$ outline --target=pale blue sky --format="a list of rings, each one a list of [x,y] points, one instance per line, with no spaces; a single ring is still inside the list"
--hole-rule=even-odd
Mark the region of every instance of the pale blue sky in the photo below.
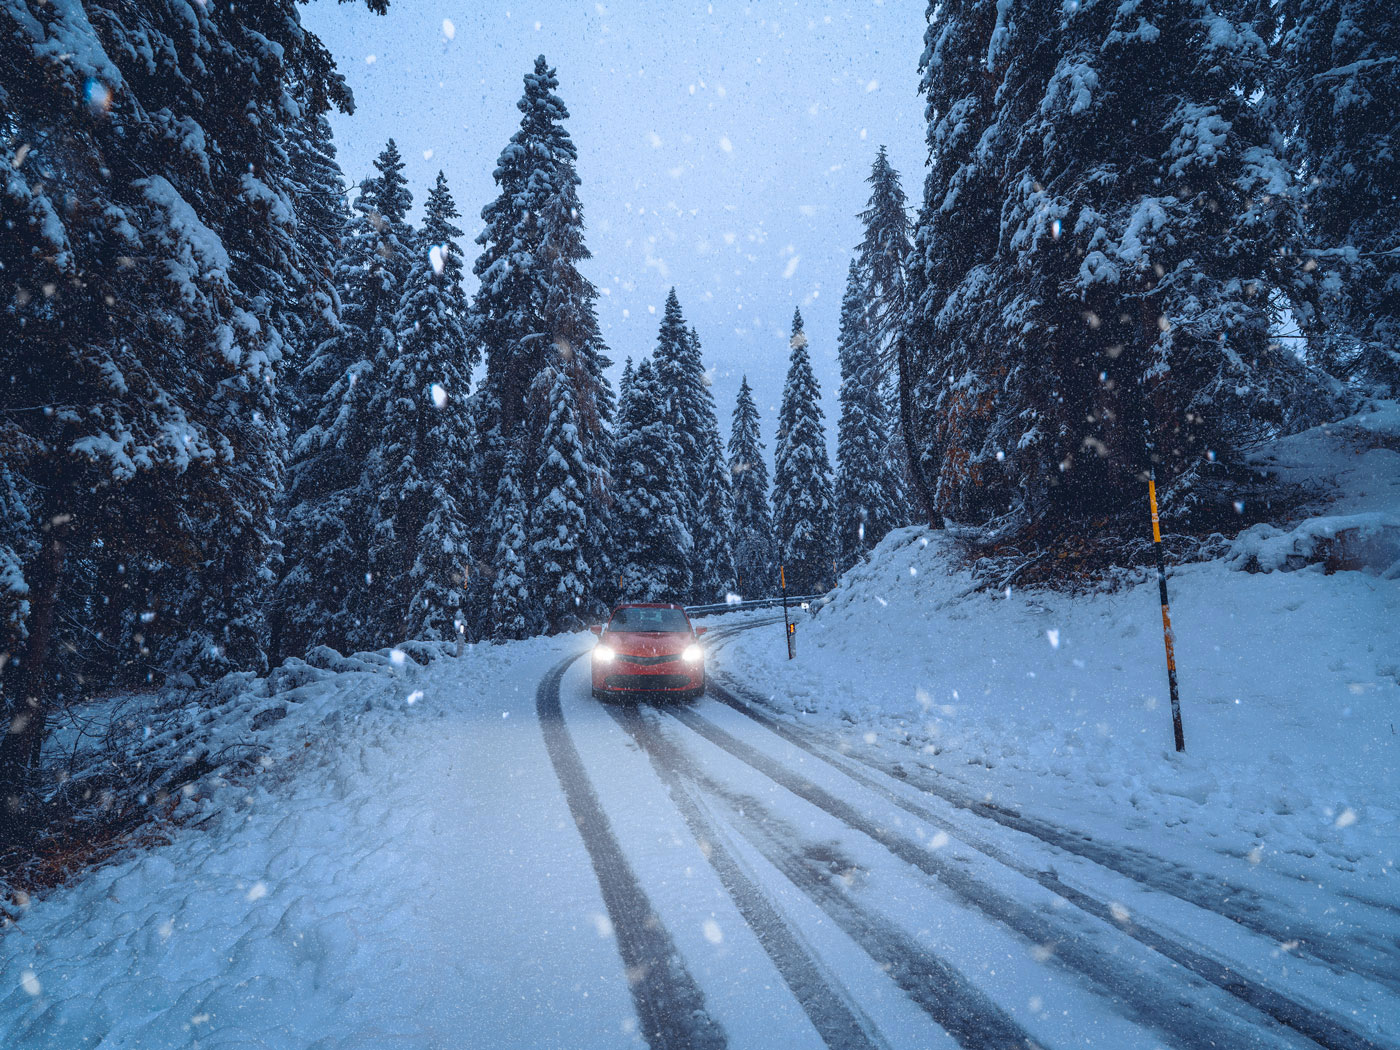
[[[667,289],[674,283],[687,319],[698,329],[725,433],[743,372],[754,386],[770,455],[793,307],[801,305],[825,402],[829,443],[834,457],[839,304],[850,254],[862,234],[857,216],[868,196],[867,176],[878,145],[885,144],[913,205],[920,196],[924,161],[922,104],[917,89],[925,6],[922,0],[756,3],[486,2],[395,0],[386,18],[324,0],[302,9],[305,21],[329,46],[356,95],[357,113],[333,119],[341,165],[353,182],[370,172],[370,162],[391,135],[400,145],[417,206],[439,167],[447,173],[469,239],[480,231],[479,211],[497,192],[491,177],[497,155],[518,125],[522,78],[540,52],[557,68],[578,160],[591,260],[584,270],[600,289],[599,318],[616,362],[651,352]]]

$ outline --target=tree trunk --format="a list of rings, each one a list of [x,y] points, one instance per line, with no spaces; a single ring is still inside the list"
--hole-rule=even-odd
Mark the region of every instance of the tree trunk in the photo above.
[[[45,732],[49,700],[45,680],[46,661],[52,638],[54,616],[63,569],[65,524],[52,524],[32,573],[26,574],[31,582],[31,610],[28,640],[18,678],[19,699],[4,736],[0,741],[0,842],[13,841],[26,822],[25,801],[34,771],[37,767]]]
[[[922,465],[914,401],[914,383],[907,335],[902,333],[897,337],[896,354],[898,373],[900,420],[904,443],[905,455],[910,475],[914,482],[919,504],[930,527],[935,528],[939,527],[934,510],[932,491]]]

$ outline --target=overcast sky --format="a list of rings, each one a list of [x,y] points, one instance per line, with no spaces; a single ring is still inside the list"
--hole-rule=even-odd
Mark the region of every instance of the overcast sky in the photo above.
[[[741,375],[747,373],[759,404],[769,453],[786,364],[793,307],[800,305],[824,396],[830,453],[835,454],[838,316],[847,265],[861,234],[858,215],[869,195],[866,179],[878,145],[885,145],[913,206],[919,200],[924,160],[922,107],[917,88],[925,5],[917,0],[758,3],[423,0],[394,0],[386,18],[373,17],[362,6],[322,0],[303,9],[304,19],[333,52],[357,99],[356,114],[332,117],[341,166],[354,183],[371,172],[371,161],[392,135],[404,156],[417,211],[437,170],[446,171],[469,240],[481,230],[480,210],[497,193],[491,174],[498,154],[518,125],[522,78],[541,52],[556,67],[575,145],[591,259],[584,272],[600,288],[599,318],[617,366],[652,351],[667,289],[675,285],[686,317],[698,330],[726,435]]]

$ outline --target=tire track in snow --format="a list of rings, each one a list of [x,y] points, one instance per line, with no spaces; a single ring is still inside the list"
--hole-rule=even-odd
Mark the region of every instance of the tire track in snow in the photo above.
[[[756,820],[749,813],[765,811],[752,799],[736,801],[635,712],[613,715],[643,748],[666,783],[673,787],[673,800],[682,795],[705,827],[709,828],[694,800],[688,797],[682,777],[717,797],[738,820],[745,838],[778,870],[859,945],[918,1006],[968,1050],[1004,1050],[1036,1046],[1021,1027],[966,978],[887,919],[853,901],[838,884],[827,858],[801,845],[794,836],[781,836],[774,830],[782,823],[768,815]],[[871,1045],[868,1037],[861,1033],[862,1042],[832,1041],[840,1032],[829,1025],[817,1028],[830,1047]],[[781,917],[764,901],[771,925],[792,940]],[[762,941],[764,934],[736,895],[736,903]],[[789,973],[774,956],[786,980]],[[705,840],[713,844],[716,840],[711,830]],[[807,998],[799,994],[799,999],[807,1009]]]
[[[871,1050],[888,1045],[878,1036],[875,1025],[841,988],[827,980],[814,960],[771,903],[729,853],[690,792],[672,756],[669,743],[660,740],[643,719],[635,705],[606,705],[606,710],[646,753],[698,844],[739,911],[825,1043],[840,1050]]]
[[[590,857],[612,924],[643,1034],[652,1050],[722,1050],[728,1045],[725,1032],[706,1011],[704,997],[632,871],[593,790],[564,721],[559,696],[560,683],[564,673],[583,653],[565,659],[547,674],[537,688],[536,707],[547,751]]]
[[[1220,1027],[1207,1027],[1200,1015],[1172,997],[1127,980],[1129,976],[1093,951],[1055,929],[1045,918],[1002,894],[988,891],[967,874],[940,861],[922,845],[898,835],[861,816],[853,807],[689,710],[667,710],[680,722],[764,775],[875,841],[936,879],[990,917],[1038,943],[1056,943],[1055,957],[1116,993],[1135,1009],[1135,1019],[1162,1028],[1161,1007],[1171,1005],[1177,1027],[1166,1028],[1174,1039],[1190,1038],[1191,1045],[1203,1048],[1219,1046]],[[1133,923],[1118,923],[1110,906],[1060,882],[1052,873],[1037,871],[1014,860],[1001,850],[983,845],[860,773],[835,760],[775,719],[751,709],[710,678],[709,691],[713,696],[906,811],[946,829],[990,859],[1032,879],[1086,913],[1105,922],[1263,1014],[1286,1027],[1331,1050],[1376,1050],[1379,1045],[1334,1017],[1312,1010],[1158,931]]]
[[[1349,973],[1357,973],[1393,991],[1400,991],[1400,941],[1364,927],[1354,927],[1355,937],[1366,939],[1368,950],[1378,958],[1363,961],[1326,931],[1282,912],[1255,892],[1132,849],[1115,849],[1073,831],[950,789],[934,777],[902,770],[899,779],[962,810],[1037,839],[1051,847],[1083,859],[1157,891],[1217,915],[1277,944],[1294,943],[1294,952]],[[800,730],[756,708],[763,699],[725,675],[729,688],[712,681],[715,698],[790,742],[854,778],[861,777],[849,764],[855,762],[886,776],[896,776],[870,759],[852,753],[837,759]],[[918,814],[967,840],[965,834],[925,812]],[[739,632],[730,628],[715,638],[720,643]],[[747,703],[736,694],[743,693],[755,702]],[[1376,902],[1357,901],[1375,908]],[[984,853],[983,846],[968,842]]]

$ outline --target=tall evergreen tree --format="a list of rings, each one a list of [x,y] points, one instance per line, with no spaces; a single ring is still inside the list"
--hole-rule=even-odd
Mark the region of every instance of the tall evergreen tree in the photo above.
[[[995,177],[997,158],[992,148],[997,117],[995,99],[999,82],[989,68],[996,60],[988,45],[997,26],[997,8],[976,0],[949,0],[941,5],[929,4],[920,82],[926,101],[928,168],[907,279],[903,341],[898,346],[901,424],[917,501],[930,524],[938,524],[950,509],[951,492],[965,496],[966,486],[959,486],[969,458],[965,446],[978,443],[986,423],[983,410],[996,386],[994,347],[986,340],[987,326],[997,309],[977,294],[977,277],[988,277],[999,244],[1001,199]],[[964,511],[964,516],[992,515],[981,506]]]
[[[502,448],[518,444],[524,451],[522,478],[533,478],[540,467],[550,416],[548,391],[532,397],[533,384],[554,360],[568,371],[574,403],[572,412],[583,457],[582,495],[588,508],[588,530],[580,548],[601,593],[585,595],[584,606],[597,613],[612,590],[608,565],[613,396],[604,372],[611,365],[596,317],[597,291],[578,268],[588,258],[575,164],[577,152],[563,124],[569,113],[556,93],[558,78],[542,55],[525,79],[521,124],[501,154],[493,176],[501,191],[481,214],[487,226],[476,240],[483,248],[473,270],[482,281],[473,304],[478,336],[485,353],[490,404],[500,418],[479,421],[484,434],[498,434]],[[501,462],[489,457],[483,460],[484,484],[494,486]]]
[[[535,626],[528,570],[528,544],[525,522],[527,507],[519,479],[522,457],[516,448],[507,455],[491,513],[491,530],[497,537],[495,552],[491,604],[491,638],[497,642],[529,636]]]
[[[822,591],[835,583],[834,510],[830,467],[820,405],[820,389],[812,370],[802,318],[798,309],[794,314],[790,362],[780,407],[775,453],[774,515],[780,563],[784,566],[788,589],[803,593]]]
[[[573,630],[582,625],[586,598],[594,591],[589,565],[583,555],[589,538],[586,506],[590,479],[575,414],[576,397],[567,363],[556,359],[535,381],[537,396],[548,404],[548,416],[541,442],[540,463],[534,481],[529,530],[531,577],[539,581],[534,598],[550,631]]]
[[[1218,10],[1206,0],[1182,0],[1129,7],[1005,5],[990,13],[952,4],[933,8],[925,70],[933,143],[950,145],[929,176],[923,219],[931,228],[921,244],[928,291],[920,305],[927,349],[924,390],[936,425],[931,446],[939,510],[947,517],[1012,532],[1049,519],[1060,528],[1076,516],[1124,509],[1138,498],[1145,418],[1154,437],[1158,471],[1178,514],[1205,503],[1204,474],[1237,460],[1238,447],[1263,425],[1289,426],[1295,407],[1308,401],[1308,378],[1270,336],[1272,290],[1306,302],[1311,277],[1294,254],[1299,234],[1297,203],[1276,135],[1253,100],[1262,86],[1266,54],[1261,39],[1229,9]],[[1157,71],[1150,86],[1139,75],[1147,63]],[[963,135],[975,136],[970,154],[959,152]],[[979,111],[991,81],[995,96]]]
[[[835,522],[838,565],[843,569],[852,565],[903,520],[900,480],[887,454],[889,428],[886,413],[886,401],[882,395],[880,354],[871,327],[866,281],[856,260],[852,261],[842,305],[838,354],[842,374],[837,444],[838,468],[835,490]]]
[[[314,422],[314,404],[326,383],[314,381],[306,372],[317,348],[334,334],[339,323],[340,303],[333,268],[350,215],[344,176],[338,163],[325,103],[301,91],[296,98],[297,113],[288,150],[292,162],[290,195],[296,210],[296,243],[301,260],[301,286],[296,290],[291,329],[288,334],[287,371],[280,390],[285,408],[284,417],[294,439]]]
[[[504,435],[512,436],[523,420],[532,379],[542,370],[552,344],[550,326],[544,307],[551,294],[542,263],[546,216],[558,216],[557,203],[567,184],[577,186],[576,149],[562,123],[569,116],[566,106],[554,92],[560,82],[542,55],[537,58],[533,72],[524,76],[525,91],[517,106],[523,115],[519,127],[500,155],[493,176],[501,192],[481,213],[486,226],[476,241],[483,249],[473,268],[481,283],[473,303],[486,358],[488,378],[497,388]]]
[[[705,430],[702,442],[702,466],[704,470],[698,495],[697,512],[696,548],[692,574],[692,595],[700,604],[723,600],[735,590],[737,573],[732,542],[733,495],[730,471],[716,423]]]
[[[679,477],[679,491],[682,501],[681,511],[688,528],[692,528],[697,519],[697,505],[700,486],[701,398],[703,392],[703,366],[700,359],[698,341],[693,339],[673,286],[668,293],[658,333],[657,345],[652,358],[662,415],[672,430],[672,438],[677,450],[675,470]]]
[[[768,595],[776,586],[775,552],[773,523],[769,497],[769,475],[760,434],[758,411],[745,375],[742,380],[733,416],[728,448],[733,510],[731,540],[736,569],[736,591],[748,595]]]
[[[690,572],[693,590],[688,597],[699,604],[723,598],[733,587],[734,572],[729,520],[731,497],[714,401],[705,372],[698,333],[684,321],[675,288],[670,289],[665,305],[654,362],[666,419],[671,426],[679,457],[677,463],[684,521],[694,543]]]
[[[907,354],[907,342],[902,339],[908,303],[907,268],[912,246],[907,201],[897,172],[891,167],[883,145],[877,154],[868,180],[872,190],[865,209],[860,215],[865,235],[857,248],[856,262],[863,285],[864,329],[876,362],[862,382],[875,384],[870,396],[883,400],[878,412],[884,420],[882,434],[885,444],[877,453],[884,462],[880,484],[885,486],[887,505],[883,510],[888,525],[874,525],[881,537],[889,527],[906,524],[910,518],[906,477],[910,471],[907,445],[903,437],[899,380],[901,354]],[[906,363],[903,374],[910,372]]]
[[[342,306],[340,324],[306,364],[303,386],[314,422],[293,444],[288,501],[287,569],[276,596],[282,652],[299,653],[319,643],[347,650],[385,645],[400,628],[385,622],[370,554],[377,513],[376,478],[384,468],[378,453],[385,416],[370,407],[398,347],[397,315],[413,259],[414,236],[406,217],[412,199],[401,173],[403,162],[392,139],[374,163],[379,175],[363,181],[333,269]],[[405,603],[397,602],[394,615],[402,616]]]
[[[377,577],[378,620],[384,631],[450,638],[464,599],[462,590],[470,555],[466,539],[470,526],[475,435],[467,400],[473,359],[468,332],[468,304],[460,282],[465,266],[457,239],[462,234],[453,221],[460,216],[441,171],[427,199],[418,244],[393,321],[396,339],[379,347],[369,411],[372,424],[378,428],[378,447],[372,460],[376,518],[370,551],[371,572]]]
[[[297,84],[347,110],[352,101],[322,44],[301,26],[292,0],[216,10],[199,5],[134,5],[96,0],[85,4],[15,3],[0,9],[0,129],[14,151],[0,194],[0,264],[7,290],[0,308],[0,366],[9,379],[0,395],[3,501],[22,500],[24,513],[6,508],[6,533],[0,540],[12,649],[3,674],[8,733],[0,734],[0,838],[15,830],[46,731],[47,710],[65,672],[49,655],[71,622],[81,622],[84,579],[130,570],[151,580],[141,589],[110,588],[103,623],[137,625],[130,642],[154,654],[198,660],[210,669],[264,666],[262,606],[277,548],[272,508],[280,477],[284,434],[276,387],[302,275],[288,146],[288,102]],[[196,652],[174,653],[176,632],[199,639]]]
[[[679,455],[672,427],[669,423],[663,389],[652,361],[645,358],[627,385],[620,411],[614,516],[618,544],[624,553],[619,572],[619,587],[623,601],[684,601],[691,589],[690,569],[694,542],[685,524],[682,482],[676,467]]]
[[[1265,9],[1279,19],[1280,60],[1277,64],[1272,93],[1298,154],[1297,166],[1305,186],[1308,256],[1336,274],[1322,303],[1323,315],[1310,325],[1327,367],[1400,390],[1400,191],[1400,150],[1400,8],[1387,0],[1284,0]]]

